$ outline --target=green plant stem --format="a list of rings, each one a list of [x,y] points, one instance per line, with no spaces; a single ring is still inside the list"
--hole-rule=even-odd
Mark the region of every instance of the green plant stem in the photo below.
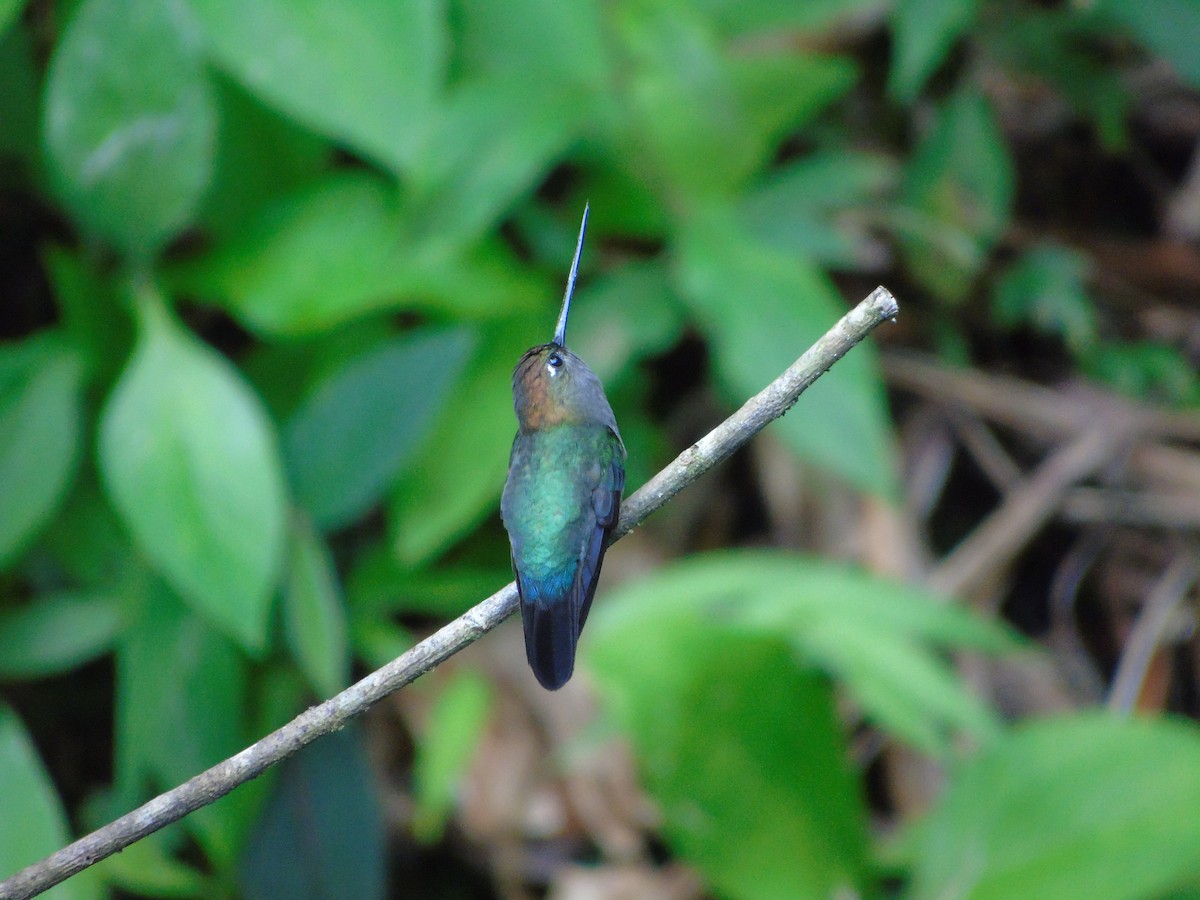
[[[495,628],[516,610],[519,598],[512,582],[399,657],[322,704],[315,706],[239,753],[1,882],[0,900],[23,900],[38,894],[159,829],[216,800],[280,762],[323,735],[342,728],[349,721]],[[635,528],[677,494],[737,450],[769,423],[787,412],[807,388],[878,325],[897,316],[899,306],[891,293],[881,286],[845,316],[788,369],[710,433],[680,455],[625,501],[613,541]]]

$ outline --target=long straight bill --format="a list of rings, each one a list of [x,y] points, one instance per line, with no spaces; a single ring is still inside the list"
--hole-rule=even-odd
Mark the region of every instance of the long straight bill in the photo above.
[[[578,267],[586,231],[589,208],[590,204],[586,203],[583,214],[573,261],[571,267],[560,314],[552,343],[565,348],[565,334],[570,305],[576,280]]]

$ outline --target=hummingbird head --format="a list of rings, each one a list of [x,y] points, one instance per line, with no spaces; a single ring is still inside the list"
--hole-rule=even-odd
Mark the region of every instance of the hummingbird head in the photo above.
[[[531,430],[564,423],[601,424],[616,428],[615,419],[599,379],[579,357],[566,348],[565,337],[568,316],[587,224],[588,208],[586,204],[560,314],[552,341],[532,348],[525,353],[514,370],[513,379],[514,403],[518,420],[522,428]]]
[[[552,342],[526,350],[514,371],[513,388],[515,410],[521,427],[529,431],[561,424],[604,424],[615,428],[615,419],[599,379],[582,359],[562,345]]]

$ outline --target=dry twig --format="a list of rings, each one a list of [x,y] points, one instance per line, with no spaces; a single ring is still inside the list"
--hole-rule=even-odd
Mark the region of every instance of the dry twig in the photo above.
[[[45,891],[83,869],[221,797],[323,735],[335,731],[385,697],[416,679],[496,627],[517,609],[517,591],[512,582],[399,657],[327,701],[309,709],[284,726],[239,753],[0,883],[1,900],[23,900]],[[787,370],[718,427],[682,453],[625,502],[613,541],[628,533],[678,493],[737,450],[773,419],[780,417],[794,405],[800,394],[879,324],[896,316],[899,307],[889,291],[880,287],[842,319]]]

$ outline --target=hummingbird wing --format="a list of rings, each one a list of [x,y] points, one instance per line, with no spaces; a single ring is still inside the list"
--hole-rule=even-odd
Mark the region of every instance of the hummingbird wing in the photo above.
[[[576,526],[581,537],[578,550],[555,590],[548,579],[529,579],[514,556],[528,662],[539,682],[550,691],[559,688],[569,679],[573,671],[577,641],[587,617],[597,585],[608,536],[618,521],[621,496],[624,486],[624,450],[614,432],[607,431],[600,463],[589,468],[582,519]]]
[[[625,483],[624,450],[618,434],[610,431],[613,453],[607,477],[602,479],[592,491],[592,508],[597,523],[584,545],[581,557],[578,576],[582,597],[578,627],[581,632],[587,618],[596,588],[609,536],[619,521],[622,495]]]

